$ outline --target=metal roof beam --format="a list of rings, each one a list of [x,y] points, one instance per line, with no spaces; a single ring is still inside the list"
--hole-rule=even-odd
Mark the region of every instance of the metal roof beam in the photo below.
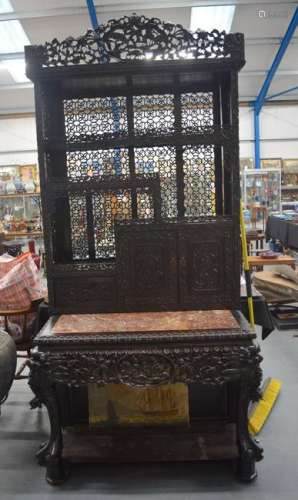
[[[0,51],[0,59],[3,60],[17,59],[21,59],[24,58],[24,52],[19,52],[5,53],[1,53]]]
[[[296,7],[294,14],[291,20],[287,30],[281,42],[280,46],[278,50],[268,73],[264,82],[257,98],[255,102],[255,109],[257,113],[260,113],[263,104],[272,81],[279,66],[281,62],[298,24],[298,7]]]
[[[95,30],[99,25],[96,12],[96,8],[93,0],[86,0],[87,5],[90,19],[93,29]]]
[[[292,87],[280,92],[267,97],[265,100],[265,102],[269,101],[277,97],[279,97],[283,95],[285,95],[292,92],[296,90],[298,90],[298,86],[293,86],[295,87]]]
[[[267,94],[273,79],[276,73],[286,51],[296,30],[298,23],[298,7],[295,8],[294,14],[292,18],[278,50],[269,71],[267,75],[260,91],[253,105],[254,113],[254,132],[255,154],[255,167],[260,169],[260,114],[262,107],[265,102]]]
[[[268,78],[269,72],[266,70],[261,70],[255,69],[257,70],[248,70],[246,71],[244,70],[239,73],[240,78],[242,76],[257,77],[267,75],[266,79]],[[298,70],[280,70],[276,72],[275,77],[292,76],[297,76],[298,74]]]

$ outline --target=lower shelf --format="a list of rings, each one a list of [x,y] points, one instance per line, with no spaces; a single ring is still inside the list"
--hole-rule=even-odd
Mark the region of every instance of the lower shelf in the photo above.
[[[188,428],[183,427],[159,428],[150,428],[96,429],[82,428],[78,429],[68,428],[64,433],[64,442],[63,457],[74,463],[96,463],[100,462],[111,463],[124,463],[139,462],[141,456],[143,461],[184,461],[234,459],[239,457],[236,436],[236,426],[232,424],[206,422],[206,424],[193,425]]]

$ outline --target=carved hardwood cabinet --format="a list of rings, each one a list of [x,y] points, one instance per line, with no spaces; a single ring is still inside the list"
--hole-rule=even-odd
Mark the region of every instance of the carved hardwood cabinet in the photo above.
[[[51,437],[38,454],[47,464],[47,480],[58,484],[63,478],[63,428],[88,421],[86,384],[124,383],[133,386],[181,382],[189,385],[191,424],[188,430],[132,433],[140,445],[134,448],[134,456],[149,441],[156,444],[148,450],[148,459],[174,457],[187,460],[217,458],[236,459],[241,478],[249,481],[255,477],[255,461],[261,459],[262,453],[247,432],[247,412],[248,402],[257,398],[261,373],[259,367],[260,359],[254,338],[235,311],[239,306],[240,284],[239,209],[238,72],[245,63],[243,34],[190,32],[179,25],[135,15],[109,22],[77,39],[55,40],[44,45],[25,47],[27,75],[34,82],[41,189],[49,300],[58,315],[83,314],[87,325],[89,314],[110,313],[132,313],[131,321],[141,322],[145,312],[170,315],[176,311],[199,311],[214,319],[214,309],[233,316],[236,326],[227,330],[223,326],[208,328],[208,321],[201,330],[191,327],[174,332],[168,331],[107,333],[102,330],[103,316],[91,336],[86,325],[71,335],[55,334],[53,317],[36,339],[36,350],[32,356],[30,385],[48,409],[51,423]],[[124,431],[120,445],[112,434],[109,442],[112,450],[126,450],[127,437]],[[177,437],[178,449],[168,448],[173,431]],[[202,450],[195,447],[198,442],[204,443]]]
[[[26,47],[27,75],[35,84],[37,128],[44,228],[50,303],[60,312],[103,312],[127,309],[132,297],[123,300],[121,262],[115,246],[115,229],[121,221],[145,223],[143,251],[148,256],[143,265],[143,275],[153,274],[152,265],[160,266],[161,260],[149,258],[150,233],[157,244],[158,230],[153,227],[161,221],[174,225],[179,222],[179,235],[166,229],[162,231],[163,247],[164,272],[175,272],[172,253],[176,253],[177,268],[180,286],[172,285],[176,278],[156,277],[156,291],[162,278],[167,283],[163,301],[157,300],[155,306],[149,301],[146,289],[143,303],[139,282],[135,293],[142,308],[178,308],[182,306],[237,308],[239,304],[239,161],[237,73],[244,63],[243,34],[189,32],[182,27],[143,17],[133,16],[111,21],[80,38]]]

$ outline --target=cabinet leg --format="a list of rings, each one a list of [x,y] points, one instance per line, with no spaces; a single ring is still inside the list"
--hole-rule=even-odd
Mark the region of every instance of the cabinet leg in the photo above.
[[[45,399],[45,404],[48,410],[51,429],[49,441],[39,452],[40,458],[46,462],[46,479],[49,484],[54,485],[60,484],[65,480],[65,476],[62,457],[63,443],[62,432],[58,405],[54,388],[48,391],[48,395]]]
[[[41,446],[36,455],[40,464],[46,464],[46,479],[49,484],[54,485],[61,484],[65,479],[65,475],[62,457],[63,441],[59,407],[57,399],[55,385],[52,381],[48,379],[47,374],[43,371],[39,353],[37,353],[30,358],[29,364],[30,368],[29,385],[40,402],[44,404],[48,413],[50,424],[50,433],[49,440]]]
[[[246,482],[250,482],[254,480],[257,476],[257,473],[255,465],[255,459],[253,451],[250,449],[247,450],[242,452],[240,458],[238,459],[237,470],[237,474],[240,480]]]
[[[250,400],[249,395],[249,388],[247,384],[240,384],[239,392],[237,430],[239,453],[237,472],[240,480],[248,482],[252,481],[257,477],[257,473],[255,465],[256,461],[260,461],[263,457],[263,450],[250,435],[248,429],[248,409]]]
[[[61,457],[54,457],[48,456],[46,463],[46,480],[49,484],[53,486],[62,484],[65,480],[66,478],[63,461]]]

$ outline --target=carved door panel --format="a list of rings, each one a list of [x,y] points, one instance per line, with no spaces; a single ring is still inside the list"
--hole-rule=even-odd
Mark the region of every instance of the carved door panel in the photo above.
[[[239,307],[240,293],[239,246],[238,240],[234,236],[232,222],[225,220],[192,224],[191,227],[181,226],[179,230],[179,284],[180,302],[182,307],[201,309],[235,309]]]
[[[178,304],[177,289],[177,249],[176,230],[167,230],[153,229],[146,225],[144,229],[132,227],[122,227],[116,238],[116,247],[120,309],[128,311],[164,310],[176,308]]]

